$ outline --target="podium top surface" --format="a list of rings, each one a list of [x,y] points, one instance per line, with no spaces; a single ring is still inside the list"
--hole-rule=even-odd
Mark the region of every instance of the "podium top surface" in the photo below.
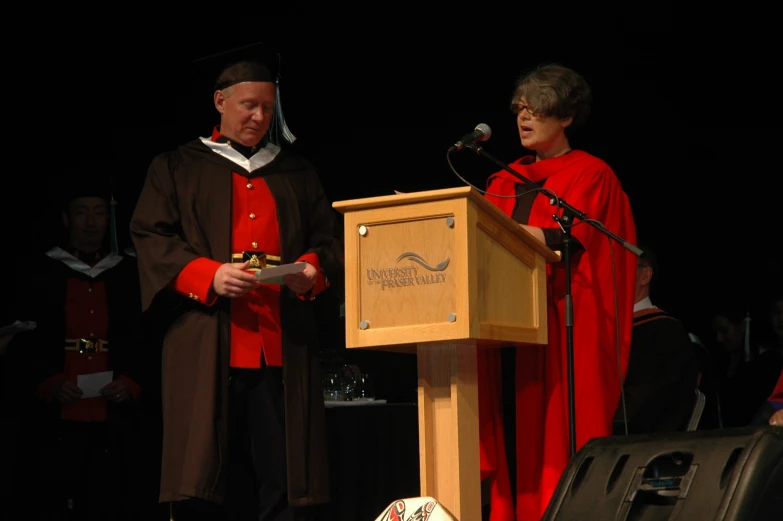
[[[344,214],[349,212],[445,200],[466,198],[478,205],[483,211],[492,215],[504,226],[548,262],[558,262],[561,257],[520,226],[487,199],[475,188],[468,186],[460,187],[389,195],[341,201],[337,201],[332,204],[333,208]]]
[[[490,204],[478,191],[469,186],[461,187],[404,193],[341,201],[334,202],[332,207],[343,213],[371,208],[377,208],[402,205],[407,204],[460,198],[467,197],[473,200],[481,199]]]

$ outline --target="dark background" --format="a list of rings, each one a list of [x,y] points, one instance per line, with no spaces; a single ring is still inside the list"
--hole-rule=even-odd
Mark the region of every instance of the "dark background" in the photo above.
[[[7,151],[18,159],[6,165],[3,220],[7,251],[24,252],[47,249],[58,236],[60,221],[55,202],[64,170],[88,154],[106,158],[115,178],[122,244],[128,245],[127,223],[152,155],[195,137],[208,135],[217,119],[209,107],[211,91],[205,84],[197,102],[191,97],[190,60],[262,38],[277,47],[282,56],[282,106],[299,148],[320,170],[331,201],[463,185],[447,166],[447,147],[482,121],[494,131],[483,149],[507,163],[523,154],[509,105],[514,80],[521,72],[544,61],[557,61],[581,71],[594,90],[593,116],[571,144],[601,157],[613,167],[630,197],[641,243],[651,244],[659,253],[661,268],[653,302],[683,319],[690,330],[705,336],[710,313],[726,302],[758,313],[780,287],[778,168],[775,158],[780,136],[772,38],[762,30],[749,31],[743,39],[675,32],[672,12],[658,5],[647,12],[610,14],[578,34],[554,18],[512,9],[453,15],[454,21],[409,16],[396,20],[368,14],[301,16],[264,17],[260,24],[242,26],[241,37],[227,38],[239,14],[209,13],[214,19],[210,33],[185,20],[169,23],[96,24],[97,28],[42,35],[49,46],[45,56],[28,50],[13,53],[15,83],[9,81]],[[461,176],[481,188],[495,166],[465,149],[453,157]],[[8,270],[11,276],[33,276]]]

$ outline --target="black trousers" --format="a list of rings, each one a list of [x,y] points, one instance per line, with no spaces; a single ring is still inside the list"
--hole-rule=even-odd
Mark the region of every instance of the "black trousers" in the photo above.
[[[258,370],[231,369],[229,399],[229,468],[225,509],[227,521],[242,521],[246,520],[273,521],[294,520],[293,513],[288,507],[282,368],[265,366]]]
[[[105,422],[94,423],[61,421],[55,434],[40,452],[40,491],[39,502],[33,509],[41,520],[62,521],[98,521],[133,520],[130,510],[133,484],[130,478],[130,468],[125,458],[125,447],[114,437]]]
[[[172,506],[173,521],[213,521],[219,519],[223,521],[308,521],[312,519],[306,510],[294,509],[288,506],[285,431],[282,368],[264,366],[260,369],[231,369],[229,388],[229,445],[226,499],[222,507],[199,501],[175,502]]]

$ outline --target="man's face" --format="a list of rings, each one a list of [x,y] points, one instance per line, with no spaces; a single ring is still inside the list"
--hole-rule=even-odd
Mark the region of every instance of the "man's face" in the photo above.
[[[228,138],[249,147],[257,145],[267,133],[271,123],[274,109],[276,88],[275,84],[270,82],[244,82],[215,93],[214,98],[215,106],[221,114],[220,133]]]
[[[71,201],[68,212],[64,214],[64,224],[69,231],[71,242],[74,246],[85,249],[99,247],[105,236],[109,221],[109,213],[107,201],[99,197],[81,197]]]
[[[649,286],[652,275],[652,268],[640,261],[637,265],[635,288],[635,301],[638,302],[649,296]]]
[[[712,328],[715,335],[715,340],[721,350],[725,352],[730,352],[743,349],[745,328],[740,324],[734,324],[726,317],[717,314],[712,321]]]

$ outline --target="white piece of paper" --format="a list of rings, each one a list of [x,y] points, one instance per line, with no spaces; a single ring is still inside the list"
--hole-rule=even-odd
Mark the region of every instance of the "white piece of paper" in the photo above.
[[[77,380],[77,385],[83,392],[82,399],[101,396],[100,391],[103,387],[113,381],[113,371],[102,372],[78,375]]]
[[[265,283],[272,284],[281,284],[284,276],[286,275],[300,272],[304,270],[306,262],[298,262],[296,263],[285,264],[278,266],[268,267],[261,269],[255,273],[258,280]]]
[[[36,323],[32,321],[22,321],[16,320],[16,321],[6,326],[0,327],[0,337],[8,335],[12,335],[20,332],[35,329]]]
[[[36,323],[32,321],[22,321],[16,320],[16,321],[4,327],[0,328],[0,355],[4,354],[8,345],[15,335],[18,333],[32,330],[36,328]]]

